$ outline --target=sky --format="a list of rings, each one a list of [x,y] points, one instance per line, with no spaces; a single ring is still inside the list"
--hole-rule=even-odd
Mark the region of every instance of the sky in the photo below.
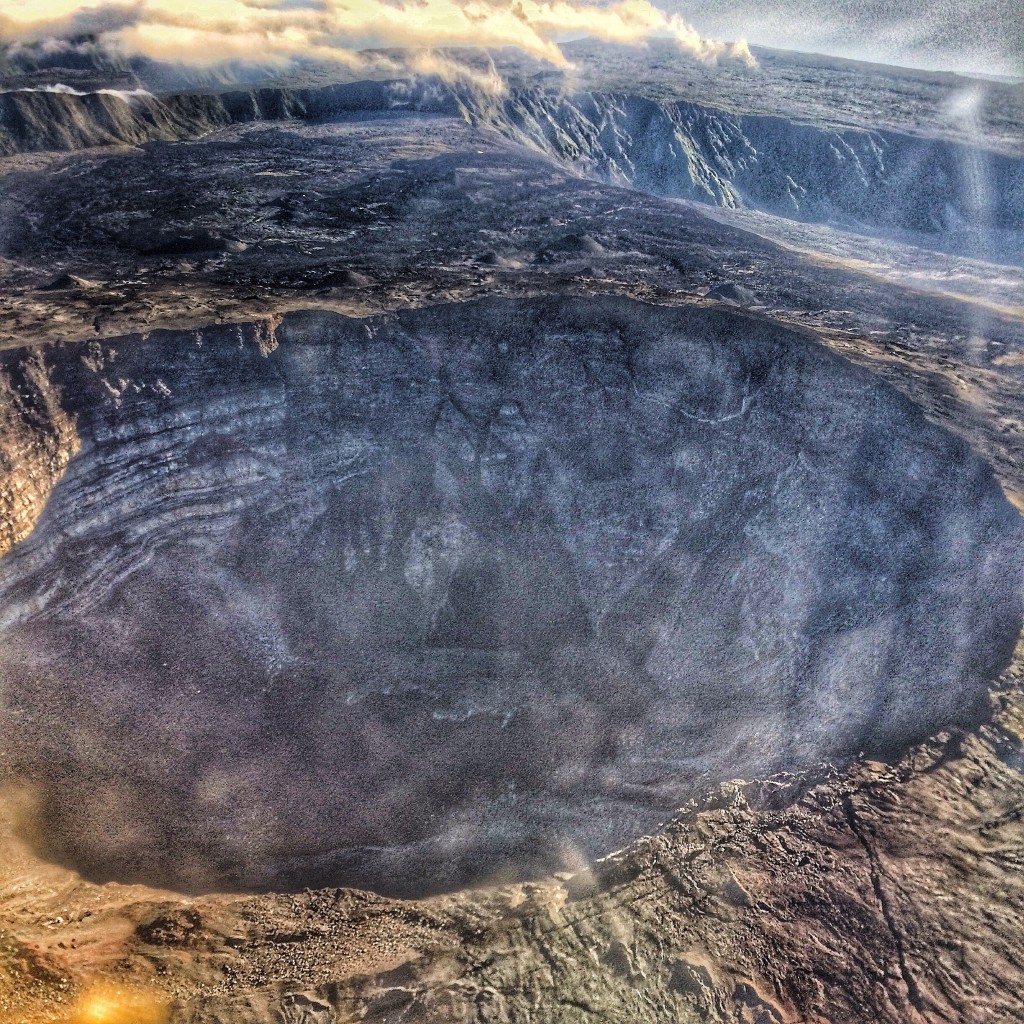
[[[199,62],[242,57],[284,60],[293,55],[348,59],[359,48],[384,46],[513,45],[558,64],[563,60],[558,42],[583,34],[637,45],[652,37],[673,37],[682,49],[704,59],[748,59],[742,40],[780,48],[819,52],[905,66],[1002,75],[1024,75],[1024,0],[225,0],[0,0],[0,41],[46,41],[97,30],[122,50],[165,59]]]
[[[668,0],[666,6],[694,23],[702,33],[727,39],[742,35],[753,44],[815,52],[898,65],[961,72],[1024,76],[1024,0],[728,0]]]

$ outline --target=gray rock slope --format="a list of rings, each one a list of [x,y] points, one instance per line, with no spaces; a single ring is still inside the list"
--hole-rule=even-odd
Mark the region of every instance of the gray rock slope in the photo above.
[[[495,877],[538,873],[613,849],[654,826],[701,784],[872,753],[886,755],[942,726],[977,723],[986,713],[985,685],[1009,658],[1020,627],[1020,522],[985,465],[895,391],[794,332],[738,311],[655,307],[622,299],[547,299],[451,304],[362,320],[311,312],[270,324],[46,349],[44,361],[82,442],[33,533],[0,562],[2,741],[11,768],[38,781],[46,797],[46,851],[88,871],[194,888],[352,884],[412,895]]]
[[[660,195],[727,207],[749,208],[800,221],[832,224],[995,260],[1024,258],[1024,157],[1020,153],[891,129],[870,129],[761,113],[738,113],[703,102],[653,99],[627,93],[592,91],[573,93],[522,84],[498,96],[468,84],[426,79],[403,81],[370,81],[310,89],[272,88],[129,98],[99,93],[83,96],[44,92],[0,91],[0,154],[165,140],[199,135],[233,123],[287,118],[324,119],[366,111],[416,110],[462,117],[540,151],[584,173]]]
[[[896,131],[838,127],[761,114],[740,114],[693,102],[659,102],[629,94],[588,94],[577,96],[511,95],[493,119],[513,137],[518,134],[553,155],[603,179],[626,184],[665,197],[684,198],[723,207],[753,209],[800,221],[835,224],[872,234],[895,235],[997,258],[1020,253],[1020,234],[1024,228],[1024,160],[1017,156]]]

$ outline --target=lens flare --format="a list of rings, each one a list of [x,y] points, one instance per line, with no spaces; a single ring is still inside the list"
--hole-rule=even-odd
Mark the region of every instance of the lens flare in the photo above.
[[[169,1014],[167,1000],[160,995],[139,989],[104,982],[89,986],[78,999],[66,1024],[166,1024]]]

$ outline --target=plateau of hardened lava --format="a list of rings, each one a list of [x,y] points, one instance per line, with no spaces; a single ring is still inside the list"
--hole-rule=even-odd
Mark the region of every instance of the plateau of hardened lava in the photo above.
[[[497,94],[478,75],[355,82],[324,68],[256,86],[194,87],[203,78],[77,51],[0,54],[0,1024],[164,1024],[696,1024],[1024,1024],[1024,721],[1020,517],[1024,502],[1024,307],[1020,302],[1024,173],[1019,86],[761,51],[758,66],[696,64],[661,44],[638,49],[571,43],[572,74],[543,72],[512,54],[461,56],[508,78]]]
[[[849,760],[861,751],[888,757],[943,726],[976,724],[988,713],[986,683],[1008,660],[1019,630],[1019,520],[984,463],[892,389],[795,332],[729,309],[675,309],[610,299],[476,300],[360,320],[310,311],[267,327],[228,327],[44,349],[40,361],[81,443],[32,534],[0,562],[4,681],[19,710],[3,719],[3,742],[15,773],[41,789],[41,849],[93,878],[139,881],[192,891],[293,889],[343,883],[407,897],[574,867],[642,836],[709,783]]]

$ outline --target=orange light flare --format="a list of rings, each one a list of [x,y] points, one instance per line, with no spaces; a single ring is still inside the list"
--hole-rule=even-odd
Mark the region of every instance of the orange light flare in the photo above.
[[[64,1024],[166,1024],[169,1018],[169,1001],[160,994],[138,988],[106,982],[89,985],[78,998]]]

